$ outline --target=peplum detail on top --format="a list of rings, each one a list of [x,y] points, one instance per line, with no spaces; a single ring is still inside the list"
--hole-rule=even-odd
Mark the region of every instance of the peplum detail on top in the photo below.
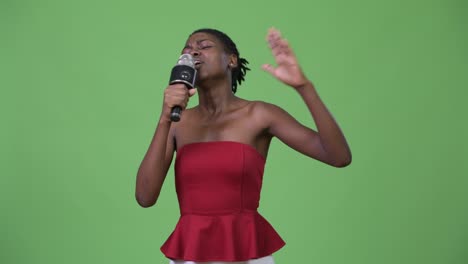
[[[180,260],[197,261],[243,261],[271,255],[286,244],[271,225],[257,211],[259,204],[265,160],[256,149],[249,145],[241,143],[228,141],[216,141],[214,142],[203,142],[187,144],[178,150],[175,166],[175,181],[181,216],[173,232],[162,246],[161,250],[167,258]]]

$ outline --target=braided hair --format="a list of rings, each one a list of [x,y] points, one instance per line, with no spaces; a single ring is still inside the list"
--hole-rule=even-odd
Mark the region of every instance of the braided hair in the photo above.
[[[245,79],[246,71],[251,69],[246,66],[249,62],[244,58],[240,58],[239,52],[235,44],[229,36],[222,32],[218,30],[209,28],[203,28],[193,31],[190,36],[196,33],[206,33],[210,34],[214,36],[223,43],[226,52],[236,55],[238,60],[238,67],[231,69],[232,75],[232,92],[236,94],[238,84],[240,85]]]

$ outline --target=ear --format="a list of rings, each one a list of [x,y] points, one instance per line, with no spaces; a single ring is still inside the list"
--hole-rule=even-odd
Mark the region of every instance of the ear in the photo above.
[[[231,54],[229,57],[229,66],[232,70],[233,69],[238,67],[238,59],[236,55],[235,54]]]

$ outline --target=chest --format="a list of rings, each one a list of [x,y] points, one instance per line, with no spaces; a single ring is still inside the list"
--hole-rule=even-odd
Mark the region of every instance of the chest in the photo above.
[[[187,143],[203,141],[236,141],[250,143],[261,133],[261,125],[248,118],[232,116],[216,120],[192,120],[183,124],[177,128],[176,135],[176,140],[181,143]]]

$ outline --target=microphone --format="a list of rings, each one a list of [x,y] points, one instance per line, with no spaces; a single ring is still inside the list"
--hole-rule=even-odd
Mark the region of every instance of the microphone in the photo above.
[[[190,54],[182,54],[179,58],[177,64],[172,68],[169,84],[182,83],[189,89],[194,88],[195,84],[196,76],[197,72],[195,68],[195,64],[193,58]],[[171,121],[176,122],[180,120],[182,110],[180,106],[174,106],[171,110]]]

